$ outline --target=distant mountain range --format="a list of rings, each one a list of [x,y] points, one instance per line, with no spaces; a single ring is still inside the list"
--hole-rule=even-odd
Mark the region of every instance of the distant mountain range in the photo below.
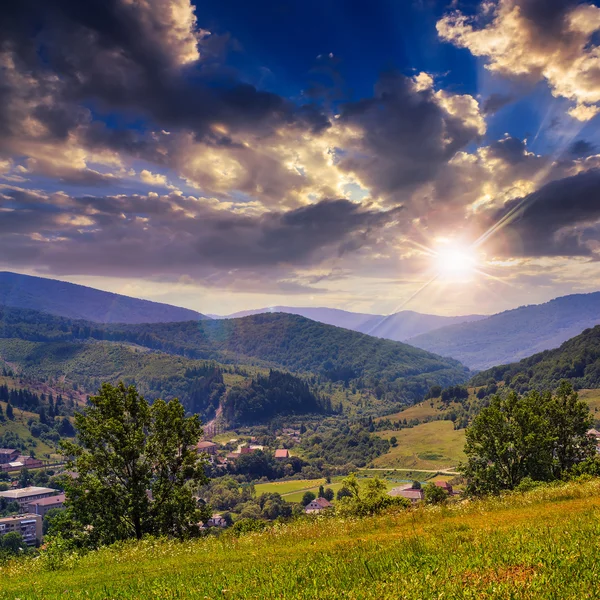
[[[595,293],[571,295],[558,298],[543,304],[526,306],[503,312],[475,322],[452,325],[408,339],[408,343],[443,356],[451,356],[474,370],[488,369],[493,366],[515,362],[542,351],[558,347],[567,340],[576,336],[586,329],[600,324],[600,292]]]
[[[337,309],[321,307],[299,307],[275,306],[273,307],[238,312],[227,316],[209,315],[213,318],[221,319],[238,318],[253,315],[268,313],[282,313],[299,315],[322,323],[356,331],[377,337],[398,341],[404,341],[412,337],[452,324],[476,321],[487,317],[480,315],[452,316],[450,317],[418,313],[413,311],[403,311],[390,315],[380,315],[365,313],[358,313]]]
[[[205,319],[205,316],[195,311],[166,304],[143,300],[56,280],[7,272],[0,272],[0,305],[36,310],[73,319],[83,319],[101,323],[148,323],[184,321]]]

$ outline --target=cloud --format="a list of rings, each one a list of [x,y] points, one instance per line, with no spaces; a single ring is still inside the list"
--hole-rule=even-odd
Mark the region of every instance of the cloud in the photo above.
[[[514,100],[514,96],[507,94],[493,93],[484,100],[482,109],[484,114],[488,115],[493,114],[497,112],[502,108]]]
[[[497,247],[502,255],[516,256],[541,257],[545,256],[586,257],[600,256],[597,252],[600,248],[597,242],[600,231],[600,169],[592,169],[573,176],[550,182],[528,196],[510,201],[495,216],[496,222],[511,215],[499,236],[500,240]]]
[[[139,173],[141,181],[155,187],[168,187],[167,179],[165,175],[155,174],[146,169],[144,169]]]
[[[172,193],[164,197],[152,192],[146,196],[71,197],[65,194],[50,194],[5,186],[0,189],[0,253],[17,266],[50,270],[55,273],[140,277],[149,276],[178,277],[186,275],[194,279],[210,282],[232,270],[244,281],[252,272],[259,280],[280,278],[283,268],[289,281],[294,268],[318,265],[359,249],[401,218],[401,209],[383,211],[342,199],[326,200],[288,212],[273,211],[254,216],[233,211],[217,202]]]
[[[488,70],[508,77],[528,80],[534,82],[546,80],[554,96],[567,98],[575,103],[569,111],[574,118],[583,121],[591,119],[600,109],[600,48],[598,44],[598,33],[600,29],[600,9],[589,2],[580,3],[574,0],[500,0],[482,2],[480,13],[472,18],[457,10],[446,15],[437,23],[437,32],[442,39],[469,50],[474,55],[486,58]]]
[[[452,95],[442,91],[435,91],[431,77],[408,78],[398,73],[389,73],[382,76],[375,89],[374,97],[346,104],[342,108],[339,121],[351,131],[346,143],[338,152],[338,167],[342,170],[354,174],[376,196],[381,196],[387,201],[398,204],[404,199],[403,192],[414,190],[416,186],[432,181],[443,165],[468,144],[478,139],[485,131],[485,123],[479,112],[478,102],[470,96]]]

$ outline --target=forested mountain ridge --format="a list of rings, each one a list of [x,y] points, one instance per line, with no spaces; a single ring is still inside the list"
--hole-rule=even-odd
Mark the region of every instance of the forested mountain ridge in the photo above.
[[[442,358],[404,344],[376,338],[355,332],[318,323],[295,315],[281,314],[265,314],[230,320],[212,320],[134,325],[114,324],[102,325],[85,321],[75,321],[38,312],[2,307],[0,311],[0,337],[43,342],[57,342],[82,341],[90,339],[129,343],[193,359],[214,360],[223,363],[252,364],[317,375],[332,381],[355,382],[360,385],[379,389],[380,393],[391,392],[413,399],[421,395],[432,385],[438,384],[444,386],[466,381],[468,371],[455,360]]]
[[[479,386],[486,385],[492,382],[504,382],[508,386],[520,392],[525,392],[530,389],[547,390],[555,389],[562,379],[568,379],[578,388],[600,388],[600,326],[596,326],[565,342],[559,348],[542,352],[529,357],[516,363],[493,367],[476,375],[471,381],[472,385]]]
[[[195,311],[166,304],[139,299],[57,280],[0,271],[0,305],[36,310],[73,319],[84,319],[95,322],[106,323],[144,323],[181,321],[207,318]]]
[[[411,337],[452,324],[475,321],[486,317],[482,315],[445,316],[426,314],[405,310],[389,315],[380,315],[354,312],[331,308],[319,307],[296,307],[276,306],[274,307],[243,311],[223,317],[211,315],[216,318],[238,318],[260,314],[280,312],[302,316],[322,323],[353,330],[373,336],[396,341],[405,341]]]
[[[443,356],[451,356],[473,369],[487,369],[497,365],[510,363],[543,351],[554,348],[588,328],[600,324],[600,291],[595,293],[571,295],[558,298],[544,304],[525,306],[491,316],[483,320],[445,327],[410,339],[408,343]]]

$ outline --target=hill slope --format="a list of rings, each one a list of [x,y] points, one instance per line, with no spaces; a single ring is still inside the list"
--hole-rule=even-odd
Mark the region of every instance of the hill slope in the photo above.
[[[486,385],[492,379],[496,382],[505,381],[507,385],[519,391],[525,391],[532,388],[547,390],[552,390],[557,386],[561,379],[569,379],[579,388],[600,388],[600,326],[596,326],[565,342],[557,349],[545,351],[527,358],[517,363],[493,367],[476,375],[472,381],[473,385]]]
[[[486,369],[495,365],[513,362],[545,350],[558,347],[562,343],[580,333],[585,329],[600,324],[600,292],[565,296],[540,305],[525,306],[512,310],[497,314],[480,321],[445,327],[410,339],[408,343],[443,356],[451,356],[473,369]]]
[[[444,316],[425,314],[412,311],[402,311],[387,316],[375,317],[363,323],[357,330],[373,336],[398,341],[405,341],[415,336],[450,325],[477,321],[487,318],[483,315]]]
[[[303,316],[318,322],[348,329],[374,336],[395,341],[404,341],[411,337],[445,326],[457,323],[469,322],[486,318],[481,315],[471,315],[450,317],[426,314],[410,311],[403,311],[389,315],[376,315],[364,313],[358,313],[331,308],[297,307],[276,306],[275,307],[243,311],[219,318],[237,318],[261,314],[278,312]]]
[[[42,342],[71,342],[91,339],[133,344],[194,359],[213,360],[224,363],[253,364],[281,368],[294,372],[316,375],[331,381],[353,381],[356,386],[381,386],[381,392],[390,391],[416,396],[422,394],[432,384],[448,385],[466,380],[466,369],[454,359],[445,359],[402,343],[379,339],[355,332],[318,323],[299,316],[275,313],[228,320],[209,320],[135,325],[117,324],[101,325],[84,321],[74,321],[37,312],[0,307],[0,337]]]
[[[166,304],[143,300],[56,280],[7,272],[0,272],[0,305],[36,310],[73,319],[84,319],[101,323],[144,323],[167,322],[202,319],[206,317],[195,311]]]
[[[151,539],[117,545],[78,557],[70,553],[62,559],[57,553],[0,566],[0,599],[59,599],[153,598],[158,600],[212,598],[309,600],[315,598],[377,600],[416,598],[427,600],[443,598],[516,599],[567,599],[596,597],[597,540],[600,535],[600,522],[596,517],[599,505],[600,483],[597,479],[584,483],[569,483],[486,500],[440,507],[402,510],[364,519],[309,518],[237,537],[227,532],[218,537],[210,536],[181,543]]]

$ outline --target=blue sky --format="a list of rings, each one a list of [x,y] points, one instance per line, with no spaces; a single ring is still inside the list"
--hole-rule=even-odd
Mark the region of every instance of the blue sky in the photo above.
[[[447,314],[496,311],[573,292],[595,291],[600,285],[600,144],[597,113],[600,109],[600,10],[595,2],[571,0],[417,1],[193,2],[189,0],[91,0],[87,2],[26,0],[0,13],[0,66],[5,84],[0,91],[0,268],[55,277],[215,313],[274,305],[320,305],[384,313],[407,308]]]

